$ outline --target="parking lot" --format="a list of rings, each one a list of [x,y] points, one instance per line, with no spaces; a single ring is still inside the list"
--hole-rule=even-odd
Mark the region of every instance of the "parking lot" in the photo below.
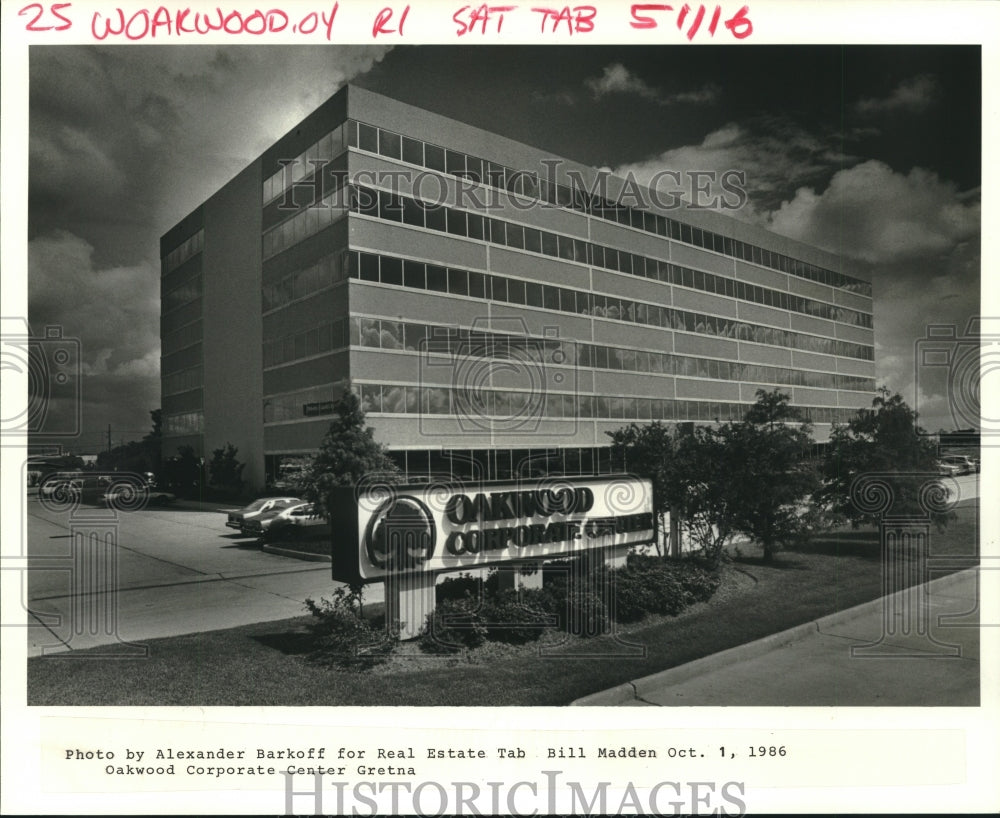
[[[308,562],[263,551],[257,542],[225,527],[225,508],[201,504],[183,504],[124,513],[86,504],[67,512],[47,508],[33,493],[27,497],[25,525],[30,569],[24,572],[23,595],[30,611],[29,654],[122,643],[302,615],[304,599],[328,595],[334,587],[328,562]],[[92,542],[96,536],[98,542],[115,544],[107,548],[81,548],[81,537]],[[371,599],[381,599],[381,586],[371,587]]]

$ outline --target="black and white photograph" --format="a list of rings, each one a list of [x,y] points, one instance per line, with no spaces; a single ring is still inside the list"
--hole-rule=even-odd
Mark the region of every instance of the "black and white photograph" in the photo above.
[[[987,362],[1000,335],[982,270],[986,43],[968,42],[751,43],[753,6],[620,6],[634,34],[658,24],[672,36],[610,43],[585,39],[607,7],[456,6],[442,17],[455,44],[422,44],[400,36],[424,8],[384,9],[363,41],[313,44],[181,39],[182,16],[161,6],[175,39],[155,38],[156,13],[88,4],[89,41],[57,43],[54,32],[84,9],[36,4],[6,16],[51,31],[24,51],[21,200],[5,185],[4,211],[21,208],[25,237],[4,230],[4,279],[20,278],[25,309],[6,297],[3,312],[4,578],[19,604],[5,605],[4,646],[17,639],[21,705],[31,713],[150,713],[151,738],[118,741],[95,725],[40,722],[64,793],[247,787],[268,793],[264,812],[321,811],[352,814],[543,812],[755,812],[788,770],[821,787],[791,727],[846,717],[836,756],[849,786],[877,788],[971,776],[963,729],[917,730],[937,713],[996,723],[992,603],[984,602],[997,556],[982,492],[993,440]],[[340,3],[321,13],[300,4],[240,18],[243,32],[337,28]],[[219,710],[234,732],[186,730],[156,713]],[[192,6],[182,25],[225,33],[237,12]],[[717,740],[672,738],[671,727],[717,728],[716,712],[741,714]],[[553,43],[503,42],[502,33],[527,14]],[[875,779],[878,755],[900,745],[921,762]],[[332,737],[286,729],[314,713],[346,727]],[[430,731],[428,719],[443,711],[454,733]],[[870,811],[892,811],[889,791],[872,796]],[[948,811],[938,796],[908,807]],[[949,756],[934,779],[931,752]]]

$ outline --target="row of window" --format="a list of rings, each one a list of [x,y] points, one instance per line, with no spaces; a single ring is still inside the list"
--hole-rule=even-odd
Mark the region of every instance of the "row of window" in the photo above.
[[[361,214],[477,239],[659,281],[833,320],[871,328],[873,319],[869,314],[724,277],[574,238],[443,206],[430,206],[411,198],[363,187],[352,188],[350,203],[352,210]]]
[[[280,307],[319,291],[347,278],[349,261],[345,252],[327,256],[306,268],[285,276],[275,283],[266,285],[262,288],[262,304],[264,312]]]
[[[871,378],[689,356],[653,351],[614,347],[563,339],[516,336],[454,327],[355,317],[350,320],[350,343],[355,346],[448,355],[455,361],[473,358],[492,358],[536,363],[546,366],[566,366],[723,380],[874,392],[876,382]]]
[[[497,447],[488,449],[452,449],[392,450],[387,454],[397,465],[403,478],[409,482],[420,482],[450,480],[492,481],[555,475],[586,475],[620,473],[626,470],[626,463],[619,457],[614,457],[611,447],[521,448],[517,449]],[[270,480],[281,474],[286,463],[299,464],[303,456],[297,453],[288,455],[272,454],[265,456],[265,468]],[[475,486],[466,486],[470,493],[475,491]]]
[[[190,258],[204,249],[204,230],[202,229],[186,240],[179,246],[165,255],[162,259],[161,270],[161,275],[165,275],[178,267]]]
[[[539,176],[536,172],[513,169],[484,159],[445,148],[362,123],[347,121],[346,126],[346,142],[352,147],[437,171],[463,177],[551,205],[573,209],[783,272],[792,275],[871,297],[870,283],[772,251],[705,230],[638,208],[615,203],[573,185],[567,186]]]
[[[172,373],[162,375],[162,395],[166,396],[181,393],[203,387],[203,368],[199,366]]]
[[[337,380],[330,383],[279,396],[265,398],[263,402],[263,419],[265,423],[284,422],[305,418],[329,415],[333,413],[333,404],[344,392],[349,383],[344,380]]]
[[[383,384],[354,383],[351,387],[360,397],[365,413],[402,414],[456,417],[471,429],[480,428],[487,432],[494,424],[513,431],[531,432],[533,423],[541,419],[583,419],[693,421],[741,421],[750,403],[680,400],[631,396],[601,396],[539,391],[500,390],[437,386],[410,386]],[[264,417],[267,422],[281,422],[334,414],[336,386],[268,398],[264,403]],[[847,422],[856,410],[832,407],[799,407],[805,417],[815,423]]]
[[[334,223],[345,211],[339,203],[341,196],[338,190],[334,190],[323,198],[318,204],[301,209],[293,216],[280,223],[262,235],[262,257],[266,259],[283,251]]]
[[[348,322],[342,318],[290,334],[273,340],[267,341],[263,344],[263,366],[267,368],[343,348],[348,347]]]
[[[201,434],[204,430],[204,415],[203,411],[190,412],[164,415],[162,423],[164,436],[171,436]]]
[[[443,478],[454,480],[504,480],[556,475],[586,475],[620,473],[627,468],[621,457],[614,457],[611,447],[567,447],[558,449],[518,449],[502,448],[480,449],[401,450],[388,452],[408,481],[438,481]]]
[[[202,322],[198,320],[175,331],[164,334],[161,339],[161,355],[165,356],[202,341]]]
[[[360,252],[356,261],[350,260],[350,276],[361,280],[487,299],[520,305],[624,321],[668,329],[691,332],[800,350],[873,361],[873,347],[845,341],[821,337],[648,303],[638,302],[597,293],[589,293],[533,282]]]
[[[345,138],[346,124],[341,124],[309,147],[298,156],[291,160],[281,160],[282,168],[267,178],[262,184],[262,201],[265,205],[282,195],[287,188],[312,174],[316,169],[316,163],[324,163],[330,161],[344,151],[347,145]]]
[[[168,313],[175,309],[197,300],[202,295],[202,278],[200,273],[182,282],[171,290],[162,294],[161,299],[161,314]]]

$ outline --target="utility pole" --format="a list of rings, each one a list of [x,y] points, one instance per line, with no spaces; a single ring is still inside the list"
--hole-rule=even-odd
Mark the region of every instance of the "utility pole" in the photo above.
[[[112,438],[111,425],[109,422],[107,432],[108,453],[110,456],[112,449]]]

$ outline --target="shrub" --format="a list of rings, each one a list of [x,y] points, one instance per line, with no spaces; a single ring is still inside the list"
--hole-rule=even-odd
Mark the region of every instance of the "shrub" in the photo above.
[[[468,597],[461,599],[444,599],[437,604],[434,611],[428,616],[420,637],[420,649],[430,653],[454,653],[464,648],[476,648],[486,641],[488,631],[477,600]]]
[[[718,588],[721,580],[719,573],[708,569],[695,562],[680,562],[677,567],[682,583],[691,603],[708,600]]]
[[[709,569],[692,560],[667,561],[651,556],[633,556],[626,567],[615,572],[616,603],[614,613],[615,619],[620,622],[639,621],[647,612],[661,614],[676,615],[689,605],[710,598],[717,588],[720,580],[717,572]]]
[[[605,602],[606,597],[601,588],[601,574],[574,575],[572,580],[564,574],[554,578],[544,589],[544,609],[557,617],[559,628],[571,634],[585,637],[596,636],[610,629],[610,612]]]
[[[308,626],[315,644],[308,658],[319,663],[355,670],[367,669],[387,661],[397,644],[398,638],[371,624],[361,616],[361,598],[359,589],[340,587],[334,590],[332,601],[322,597],[318,603],[310,598],[305,601],[306,607],[315,620]]]
[[[496,593],[488,598],[482,613],[486,624],[488,639],[515,644],[521,644],[538,639],[546,628],[553,625],[551,613],[545,606],[544,600],[540,599],[538,594],[531,595],[528,590],[521,593],[512,589]]]
[[[481,578],[465,573],[447,577],[437,584],[435,590],[437,604],[447,600],[478,599],[482,596],[484,583]]]

